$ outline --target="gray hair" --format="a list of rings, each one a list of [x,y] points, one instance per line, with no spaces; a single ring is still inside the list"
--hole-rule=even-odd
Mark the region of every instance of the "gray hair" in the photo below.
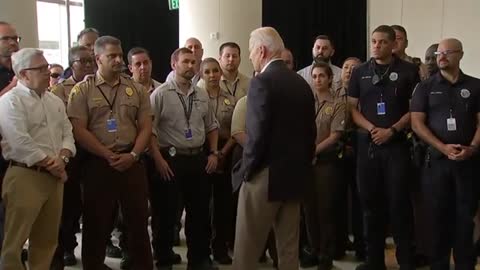
[[[99,37],[95,42],[94,49],[95,56],[96,55],[102,54],[106,46],[106,45],[110,45],[121,46],[121,42],[118,38],[111,36],[101,36],[103,37]]]
[[[26,69],[31,67],[31,63],[33,58],[39,56],[43,56],[43,51],[38,49],[32,48],[24,48],[12,54],[11,58],[12,62],[12,68],[15,74],[18,76],[22,70]]]
[[[284,48],[284,44],[282,39],[279,34],[274,28],[270,27],[262,27],[255,30],[251,32],[250,37],[249,46],[251,50],[259,46],[265,46],[270,53],[274,55],[280,55]]]

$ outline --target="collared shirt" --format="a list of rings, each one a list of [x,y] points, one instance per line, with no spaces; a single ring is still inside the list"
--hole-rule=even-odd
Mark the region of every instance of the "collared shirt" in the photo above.
[[[46,158],[48,156],[53,157],[58,156],[62,149],[69,149],[74,156],[76,152],[72,131],[72,127],[65,112],[65,107],[61,100],[53,94],[47,91],[41,96],[18,81],[17,86],[0,98],[0,130],[3,137],[1,143],[3,157],[8,160],[24,163],[28,166],[32,166]]]
[[[219,139],[223,140],[227,140],[232,136],[230,135],[231,131],[232,117],[235,106],[235,97],[225,91],[221,89],[217,97],[209,95],[209,102],[214,111],[215,116],[219,124]]]
[[[113,87],[106,83],[102,76],[97,72],[95,76],[90,77],[86,80],[79,83],[72,89],[67,107],[67,112],[69,117],[85,120],[89,131],[104,145],[110,149],[117,152],[129,150],[133,147],[138,133],[137,126],[137,120],[152,115],[150,103],[148,97],[148,93],[142,85],[134,82],[131,78],[121,75],[118,83]],[[109,130],[107,123],[112,123],[112,121],[116,122],[116,131]]]
[[[341,86],[341,76],[342,70],[341,68],[336,66],[331,63],[329,63],[333,73],[332,89],[336,89]],[[310,85],[311,86],[313,86],[313,80],[311,74],[314,63],[312,63],[312,64],[298,71],[297,73],[305,79]]]
[[[231,132],[231,136],[244,132],[246,132],[246,122],[247,100],[247,96],[245,96],[237,101],[232,117]]]
[[[218,124],[213,109],[209,104],[209,97],[206,91],[192,84],[186,96],[182,91],[180,91],[174,80],[165,82],[150,95],[150,99],[154,116],[153,129],[153,133],[157,135],[157,139],[160,147],[193,148],[201,147],[205,143],[206,134],[218,128]],[[186,113],[189,109],[190,99],[192,99],[192,108],[189,122],[186,118]],[[191,138],[187,138],[186,132],[191,131]],[[183,97],[185,108],[182,104],[181,97]]]
[[[52,86],[50,91],[57,96],[64,102],[65,106],[67,106],[68,100],[68,98],[72,89],[75,85],[77,83],[73,78],[73,76],[71,76],[60,83],[59,83],[53,86]]]
[[[345,124],[344,126],[345,130],[349,130],[354,127],[353,122],[351,115],[351,108],[348,102],[347,90],[346,87],[341,86],[332,93],[336,103],[343,103],[345,107],[344,112],[345,110]]]
[[[320,100],[315,92],[315,102],[316,116],[315,120],[317,128],[317,133],[316,144],[320,143],[324,140],[329,137],[332,132],[343,132],[345,129],[345,103],[337,101],[331,94],[325,99]]]
[[[0,65],[0,91],[4,89],[7,85],[8,86],[14,77],[15,75],[13,71],[7,68]]]
[[[427,80],[421,82],[415,90],[411,104],[411,112],[422,112],[426,114],[426,124],[436,138],[447,144],[455,144],[470,145],[479,123],[477,123],[477,115],[480,111],[480,79],[475,78],[461,73],[457,81],[453,84],[444,78],[439,71]],[[447,130],[447,118],[454,118],[456,126],[455,130]]]
[[[394,57],[389,65],[380,65],[376,64],[374,58],[354,68],[351,76],[348,88],[348,96],[358,99],[361,114],[376,127],[389,128],[401,119],[405,114],[409,112],[409,103],[413,90],[420,80],[418,73],[418,67],[413,64]],[[372,80],[379,77],[379,82],[374,85]],[[379,112],[379,108],[383,108],[383,113]]]
[[[222,75],[220,82],[220,87],[225,91],[231,95],[235,97],[235,101],[237,101],[241,98],[247,95],[247,94],[249,87],[251,78],[239,72],[238,72],[237,76],[234,81],[230,81]],[[200,79],[200,80],[197,85],[199,87],[205,89],[205,83],[203,79]]]

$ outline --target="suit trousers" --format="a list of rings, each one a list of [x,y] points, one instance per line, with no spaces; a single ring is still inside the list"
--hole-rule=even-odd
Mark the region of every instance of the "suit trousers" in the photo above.
[[[300,201],[277,201],[273,202],[268,200],[269,170],[265,168],[254,176],[251,180],[242,184],[240,191],[238,205],[238,214],[236,222],[236,230],[233,265],[232,270],[253,270],[258,268],[258,260],[265,246],[272,224],[275,232],[278,257],[278,270],[299,270],[298,252],[300,207]]]
[[[148,185],[143,162],[135,162],[127,171],[120,172],[111,167],[106,160],[92,155],[84,165],[88,169],[83,180],[84,210],[83,219],[82,257],[84,269],[89,270],[103,270],[106,248],[106,242],[110,235],[113,224],[112,217],[119,201],[126,228],[127,238],[127,244],[132,265],[132,269],[153,269],[153,264],[148,231]]]
[[[15,166],[11,166],[7,170],[3,183],[2,197],[5,204],[6,215],[5,222],[5,235],[0,262],[0,269],[5,270],[17,270],[24,269],[21,260],[21,256],[22,248],[27,239],[29,239],[29,258],[28,263],[29,269],[40,270],[48,270],[53,256],[56,249],[62,209],[62,202],[64,185],[59,179],[48,173],[36,171],[31,169]]]
[[[427,208],[431,216],[429,227],[431,235],[431,270],[448,270],[450,267],[450,256],[452,248],[455,265],[455,269],[462,270],[471,270],[475,269],[476,257],[474,246],[473,234],[474,222],[473,222],[478,204],[478,160],[458,161],[452,161],[445,158],[438,160],[431,160],[428,166],[424,169],[422,183],[422,193],[425,197],[427,204]]]

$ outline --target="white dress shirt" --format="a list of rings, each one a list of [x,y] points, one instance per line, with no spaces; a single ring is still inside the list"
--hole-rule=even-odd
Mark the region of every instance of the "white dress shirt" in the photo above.
[[[47,156],[52,157],[58,156],[61,149],[69,149],[74,156],[76,151],[72,130],[72,126],[65,112],[65,106],[61,99],[47,91],[41,97],[33,90],[29,89],[20,82],[18,82],[17,86],[0,98],[0,132],[2,136],[1,144],[3,157],[8,160],[24,163],[28,166],[32,166],[46,158]]]

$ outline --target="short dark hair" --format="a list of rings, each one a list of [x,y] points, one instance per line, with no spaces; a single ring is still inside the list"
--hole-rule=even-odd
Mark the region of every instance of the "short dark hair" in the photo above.
[[[84,29],[79,33],[77,37],[77,41],[79,41],[85,34],[89,33],[93,33],[97,34],[98,37],[99,35],[99,31],[97,29],[93,28],[86,28]]]
[[[346,58],[342,64],[342,66],[348,61],[352,60],[356,61],[360,63],[362,62],[359,58],[355,57],[349,57],[347,58]]]
[[[238,51],[240,56],[241,52],[241,50],[239,45],[237,43],[233,42],[226,42],[222,44],[219,49],[219,55],[221,56],[223,53],[223,51],[225,47],[236,48]]]
[[[390,26],[386,25],[381,25],[376,28],[375,29],[372,33],[372,34],[377,32],[382,33],[386,33],[388,37],[389,40],[394,41],[395,41],[396,37],[394,29]]]
[[[314,43],[318,40],[328,40],[330,43],[332,47],[332,48],[336,48],[335,47],[333,40],[327,35],[319,35],[315,37],[314,42]]]
[[[11,26],[11,24],[5,21],[0,21],[0,25],[6,25]]]
[[[407,37],[407,32],[405,28],[403,26],[399,25],[391,25],[391,29],[392,27],[394,31],[397,30],[395,31],[399,31],[403,33],[405,37],[405,39],[409,39]]]
[[[333,73],[332,69],[328,63],[322,61],[318,61],[320,62],[316,62],[312,67],[311,72],[312,73],[315,68],[320,68],[324,69],[327,74],[328,77],[331,78],[332,78],[334,74]]]
[[[135,55],[143,53],[147,55],[150,59],[150,55],[149,51],[144,48],[140,47],[135,47],[131,49],[130,49],[127,55],[128,64],[132,64],[132,57]]]
[[[49,65],[49,69],[57,67],[61,68],[63,70],[64,69],[62,65],[55,63],[53,63]]]
[[[177,49],[172,53],[171,58],[171,63],[177,62],[180,55],[183,54],[193,54],[193,53],[190,49],[183,47]]]
[[[203,60],[200,65],[200,75],[204,74],[203,73],[203,71],[205,64],[212,63],[213,63],[217,64],[221,72],[221,68],[219,62],[215,58],[209,57],[204,59]]]
[[[118,38],[111,36],[101,36],[103,37],[99,37],[95,42],[94,49],[94,51],[96,55],[102,53],[106,46],[106,45],[110,45],[121,46],[121,42]]]
[[[69,51],[69,66],[71,67],[76,59],[75,58],[76,55],[81,51],[85,51],[89,53],[90,53],[90,50],[85,46],[73,46]]]

